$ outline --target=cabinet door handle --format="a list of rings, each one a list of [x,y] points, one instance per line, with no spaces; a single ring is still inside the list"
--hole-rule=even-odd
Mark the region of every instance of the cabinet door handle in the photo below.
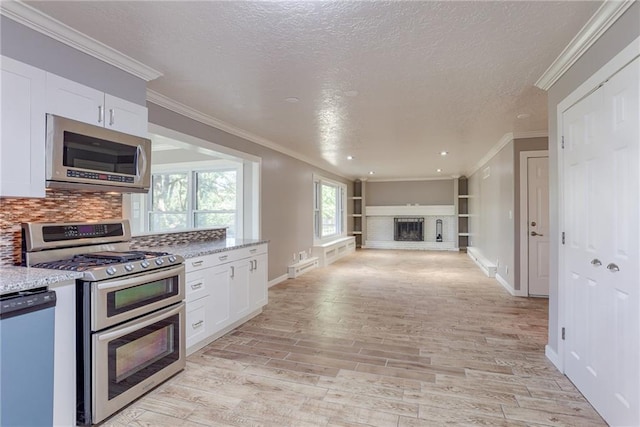
[[[256,253],[257,252],[257,248],[253,248],[255,249],[252,249],[251,248],[250,253]]]
[[[195,329],[196,329],[203,326],[204,322],[205,321],[201,320],[197,322],[192,324],[192,328]]]
[[[199,261],[192,262],[192,266],[195,267],[199,266],[203,264],[203,260],[199,260]]]
[[[611,272],[614,273],[619,271],[621,269],[614,263],[609,263],[606,268]]]
[[[115,121],[115,110],[113,109],[109,109],[109,124],[110,126],[114,125]]]
[[[602,264],[600,260],[596,258],[594,258],[590,263],[595,267],[601,266]]]
[[[258,262],[256,261],[258,260],[255,260],[253,261],[254,265],[254,270],[257,269]]]
[[[227,259],[228,257],[228,255],[223,255],[225,256],[220,256],[218,257],[220,261],[223,261]]]
[[[98,107],[98,123],[102,123],[103,121],[103,115],[104,117],[103,111],[103,107],[104,106],[100,105]]]
[[[191,288],[195,290],[195,289],[199,289],[203,286],[203,282],[197,282],[199,283],[191,284]]]
[[[230,277],[233,278],[234,278],[235,274],[235,268],[236,267],[232,266],[230,267],[231,271]]]

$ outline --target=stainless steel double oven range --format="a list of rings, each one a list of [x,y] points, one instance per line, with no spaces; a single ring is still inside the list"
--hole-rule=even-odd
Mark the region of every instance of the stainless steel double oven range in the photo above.
[[[185,271],[183,257],[165,253],[129,250],[131,235],[127,219],[86,223],[26,223],[22,225],[23,239],[23,263],[29,267],[50,268],[82,272],[84,277],[76,281],[76,301],[77,413],[77,425],[88,425],[100,422],[185,367]]]

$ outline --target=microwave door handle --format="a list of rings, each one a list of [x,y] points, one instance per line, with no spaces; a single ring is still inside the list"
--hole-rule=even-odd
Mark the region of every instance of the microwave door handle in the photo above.
[[[137,165],[136,178],[138,182],[140,181],[141,177],[142,174],[146,172],[147,168],[147,161],[146,154],[142,146],[143,145],[138,145],[137,148]]]

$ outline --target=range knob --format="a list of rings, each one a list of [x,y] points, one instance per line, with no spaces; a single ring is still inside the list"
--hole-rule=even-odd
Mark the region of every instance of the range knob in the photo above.
[[[117,269],[115,267],[111,266],[106,269],[106,273],[109,275],[114,275],[117,271]]]
[[[128,265],[127,263],[124,267],[126,271],[130,272],[134,269],[134,265],[130,263]]]
[[[155,264],[159,266],[163,264],[164,262],[165,261],[161,258],[159,258],[155,260]]]
[[[176,262],[177,258],[173,255],[170,255],[168,258],[169,262],[173,263]]]
[[[140,262],[140,264],[142,268],[148,268],[150,264],[149,263],[148,261],[144,260]]]

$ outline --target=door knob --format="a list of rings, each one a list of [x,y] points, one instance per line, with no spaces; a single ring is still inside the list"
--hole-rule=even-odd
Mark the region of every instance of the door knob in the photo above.
[[[533,236],[543,236],[543,234],[540,234],[534,231],[531,231],[530,235]]]
[[[532,221],[531,224],[531,226],[536,226],[536,222],[534,221]]]
[[[592,260],[591,263],[594,267],[597,267],[602,265],[601,261],[598,259],[596,258]]]
[[[611,272],[614,273],[619,271],[620,270],[618,266],[614,263],[609,263],[606,268]]]

